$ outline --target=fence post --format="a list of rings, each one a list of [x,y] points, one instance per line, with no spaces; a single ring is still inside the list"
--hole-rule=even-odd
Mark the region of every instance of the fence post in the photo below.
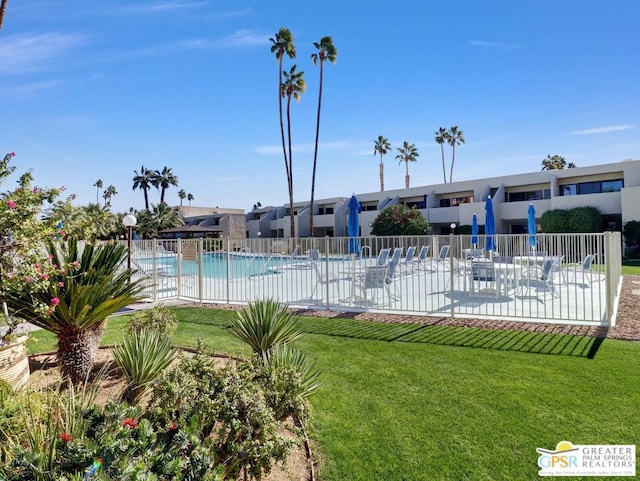
[[[181,290],[182,268],[182,239],[178,239],[177,244],[177,262],[176,271],[177,279],[176,283],[177,291],[177,298],[180,299]]]
[[[454,257],[453,242],[453,235],[452,231],[449,235],[449,252],[450,274],[450,291],[451,313],[451,318],[453,319],[455,315],[454,304],[454,281],[455,283],[454,274],[454,262],[453,255]]]
[[[199,302],[202,303],[203,301],[203,242],[203,238],[198,239],[196,256],[198,267],[198,280]]]
[[[329,236],[325,236],[325,266],[326,278],[327,282],[325,282],[326,290],[325,288],[326,298],[326,309],[329,310],[330,308],[330,283],[328,282],[329,276]]]
[[[157,243],[154,238],[152,250],[152,296],[154,302],[157,302],[158,298],[157,297],[158,293],[157,292]],[[177,281],[179,284],[179,276]]]
[[[226,266],[226,303],[230,305],[230,269],[231,255],[230,248],[231,250],[230,238],[228,235],[226,239],[227,240],[226,259],[227,259]]]

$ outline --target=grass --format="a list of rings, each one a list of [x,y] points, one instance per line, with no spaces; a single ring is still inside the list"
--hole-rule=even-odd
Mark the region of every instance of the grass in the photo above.
[[[316,440],[325,460],[320,476],[323,481],[364,480],[491,480],[538,479],[536,447],[552,448],[563,439],[578,444],[640,444],[640,417],[636,415],[640,402],[638,362],[640,343],[607,339],[601,340],[576,336],[436,326],[378,323],[346,319],[299,318],[307,336],[296,344],[318,362],[324,386],[312,400],[315,415],[311,435]],[[208,309],[186,308],[175,310],[179,318],[176,342],[193,346],[200,337],[215,351],[248,355],[250,350],[231,337],[227,327],[233,312]],[[105,334],[105,344],[119,340],[125,318],[112,318]],[[38,351],[52,335],[45,332],[36,332]]]
[[[640,275],[640,263],[636,262],[637,263],[630,263],[628,264],[625,262],[622,267],[622,274],[625,275]]]

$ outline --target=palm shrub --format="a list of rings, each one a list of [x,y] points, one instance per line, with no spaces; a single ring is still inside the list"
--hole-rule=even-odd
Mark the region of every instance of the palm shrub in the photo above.
[[[131,280],[132,271],[123,267],[127,254],[126,247],[112,243],[96,244],[88,243],[81,250],[76,239],[58,244],[48,240],[47,249],[51,261],[57,268],[50,276],[50,287],[45,290],[32,290],[28,281],[19,289],[15,289],[8,293],[7,302],[17,315],[46,330],[53,332],[57,337],[58,343],[57,356],[63,376],[73,383],[80,383],[87,377],[93,366],[95,356],[105,330],[107,317],[122,308],[141,299],[142,285],[140,280]]]
[[[239,312],[236,318],[231,320],[230,330],[236,337],[250,346],[253,352],[266,357],[273,346],[291,343],[302,337],[303,332],[296,322],[293,314],[289,313],[287,306],[280,307],[277,301],[270,299],[259,300],[249,304],[246,308]]]
[[[123,399],[133,403],[140,397],[148,385],[163,371],[170,365],[175,358],[177,353],[170,338],[164,334],[147,329],[143,329],[139,331],[134,331],[131,336],[123,338],[123,343],[113,348],[114,358],[117,364],[123,371],[129,382],[123,394]]]

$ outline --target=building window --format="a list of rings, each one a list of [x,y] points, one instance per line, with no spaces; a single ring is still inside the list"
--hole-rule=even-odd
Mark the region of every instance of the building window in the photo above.
[[[461,204],[470,203],[474,203],[474,196],[462,196],[464,197],[441,198],[439,202],[440,202],[440,207],[453,207],[458,206]]]
[[[624,185],[623,179],[614,179],[616,180],[596,181],[562,185],[560,187],[560,196],[580,195],[600,193],[620,192]]]
[[[375,211],[377,210],[377,206],[375,205],[364,205],[362,209],[364,211]]]
[[[550,189],[543,189],[545,190],[540,190],[520,192],[506,192],[506,202],[532,201],[546,199],[550,199]]]

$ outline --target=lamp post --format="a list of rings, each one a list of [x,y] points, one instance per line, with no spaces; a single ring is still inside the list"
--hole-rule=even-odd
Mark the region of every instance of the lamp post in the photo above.
[[[450,226],[452,235],[453,234],[455,234],[456,223],[455,225],[455,223],[451,223]]]
[[[137,224],[137,219],[133,214],[128,214],[123,217],[123,225],[127,228],[128,234],[127,233],[128,245],[128,253],[127,266],[130,271],[131,268],[131,260],[132,238],[132,231],[133,227]]]

